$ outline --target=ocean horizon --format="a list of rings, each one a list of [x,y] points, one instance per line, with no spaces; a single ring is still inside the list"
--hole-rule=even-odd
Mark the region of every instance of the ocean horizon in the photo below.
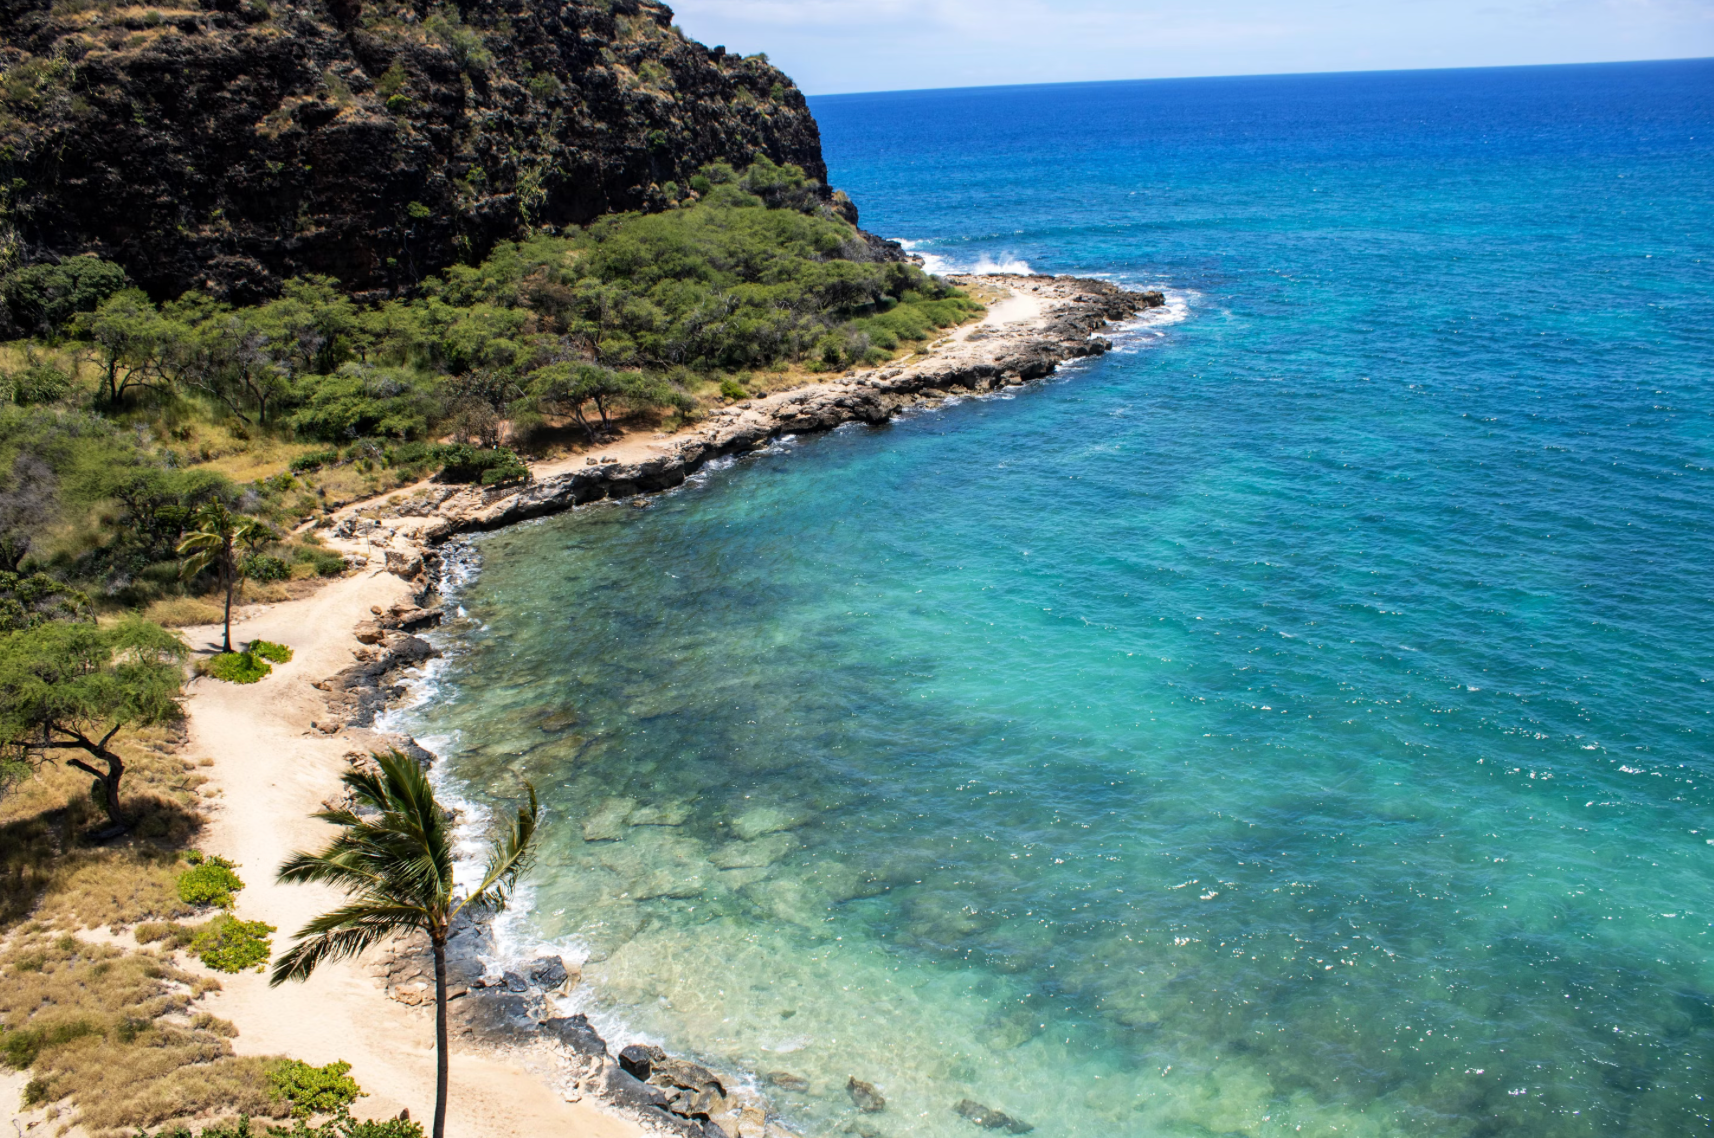
[[[568,1000],[615,1045],[653,1041],[757,1085],[804,1136],[958,1138],[976,1102],[1044,1135],[1652,1138],[1714,1132],[1714,586],[1714,60],[1171,80],[814,97],[833,183],[859,203],[865,228],[906,243],[932,270],[1076,274],[1166,293],[1168,305],[1110,333],[1116,351],[1026,387],[776,445],[709,468],[644,511],[601,505],[458,543],[447,588],[459,616],[434,636],[444,653],[391,720],[440,754],[438,786],[465,805],[471,836],[531,780],[548,809],[540,868],[500,931],[510,960],[548,949],[584,962],[585,984]],[[860,1113],[851,1078],[877,1086],[887,1109]]]

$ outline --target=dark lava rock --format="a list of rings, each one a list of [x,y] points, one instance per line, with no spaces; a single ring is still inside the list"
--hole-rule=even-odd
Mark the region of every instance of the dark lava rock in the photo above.
[[[853,1076],[848,1081],[847,1090],[854,1104],[864,1113],[879,1113],[885,1111],[888,1102],[874,1085],[858,1080]]]
[[[523,993],[529,990],[529,986],[525,980],[515,972],[507,971],[502,974],[502,984],[507,991],[514,993]]]
[[[545,991],[554,991],[564,985],[571,976],[560,957],[541,957],[526,966],[526,971],[531,984]]]
[[[667,1057],[665,1052],[653,1046],[633,1044],[622,1049],[618,1058],[621,1068],[634,1077],[642,1081],[647,1081],[650,1077],[654,1063],[664,1061]]]
[[[368,295],[396,294],[442,268],[537,226],[581,224],[612,211],[666,208],[666,183],[685,185],[701,166],[721,160],[742,167],[762,155],[826,181],[819,130],[800,91],[761,56],[745,58],[687,40],[656,0],[583,0],[534,5],[514,0],[464,0],[454,8],[429,0],[363,5],[357,0],[200,0],[163,12],[47,0],[15,0],[0,7],[0,63],[8,77],[0,120],[0,184],[7,186],[6,220],[27,262],[92,251],[118,263],[158,299],[198,287],[237,304],[276,294],[291,275],[327,274]],[[898,259],[903,254],[874,241],[873,258]],[[833,198],[829,208],[847,215],[850,202]]]
[[[1014,1134],[1025,1134],[1033,1131],[1034,1127],[1003,1112],[987,1107],[966,1098],[955,1105],[954,1112],[981,1127],[993,1130],[1001,1130]]]
[[[606,1043],[590,1024],[586,1016],[576,1015],[571,1017],[551,1019],[541,1025],[543,1029],[552,1035],[576,1054],[588,1056],[603,1056],[607,1054]]]

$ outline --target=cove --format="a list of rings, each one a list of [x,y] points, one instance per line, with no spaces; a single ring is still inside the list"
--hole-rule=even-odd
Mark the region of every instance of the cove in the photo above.
[[[877,228],[959,268],[1009,260],[1167,289],[1175,315],[1121,336],[1120,351],[1018,392],[789,443],[704,475],[645,510],[602,506],[475,539],[442,664],[405,717],[478,809],[536,783],[549,809],[546,849],[513,937],[587,952],[583,1000],[616,1043],[645,1037],[765,1081],[788,1122],[805,1134],[971,1135],[968,1099],[1057,1135],[1676,1135],[1707,1130],[1714,1046],[1709,765],[1714,613],[1708,593],[1714,283],[1710,64],[874,96],[817,102],[834,174]],[[879,1088],[887,1109],[861,1115],[846,1085],[853,1076]]]

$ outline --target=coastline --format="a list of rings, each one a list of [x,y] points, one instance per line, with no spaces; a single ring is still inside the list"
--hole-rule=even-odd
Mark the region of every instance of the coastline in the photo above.
[[[245,637],[286,642],[297,655],[260,684],[244,688],[200,678],[187,687],[191,753],[216,756],[209,774],[218,793],[204,846],[241,864],[249,886],[237,902],[239,915],[277,926],[277,946],[336,897],[322,889],[273,885],[271,872],[292,850],[316,844],[323,827],[309,815],[339,793],[339,775],[372,751],[398,745],[426,763],[434,760],[412,740],[375,733],[374,719],[398,697],[397,678],[435,653],[414,631],[438,622],[438,610],[422,609],[440,576],[440,544],[461,533],[489,530],[606,499],[634,499],[676,487],[713,460],[758,449],[782,435],[827,430],[849,422],[882,423],[905,411],[969,392],[990,392],[1044,378],[1067,361],[1105,354],[1113,345],[1096,333],[1162,303],[1159,294],[1127,293],[1103,282],[1061,278],[960,278],[956,282],[1006,290],[985,319],[944,336],[922,357],[734,405],[676,436],[625,440],[594,458],[536,466],[527,486],[486,491],[429,485],[341,510],[331,544],[361,568],[304,599],[246,610],[235,623]],[[508,1136],[564,1130],[593,1138],[631,1138],[653,1127],[688,1135],[721,1132],[729,1138],[789,1138],[751,1092],[726,1092],[705,1068],[600,1040],[580,1017],[546,1021],[546,993],[485,980],[486,929],[465,938],[460,999],[456,999],[450,1123],[457,1133]],[[317,1064],[344,1059],[369,1094],[359,1111],[370,1118],[424,1112],[433,1095],[432,1011],[412,991],[420,980],[410,951],[396,950],[324,969],[307,984],[270,989],[261,975],[228,979],[213,1009],[238,1024],[240,1054],[287,1053]],[[718,1122],[691,1122],[685,1098],[713,1094]],[[196,651],[209,650],[217,629],[186,629]]]

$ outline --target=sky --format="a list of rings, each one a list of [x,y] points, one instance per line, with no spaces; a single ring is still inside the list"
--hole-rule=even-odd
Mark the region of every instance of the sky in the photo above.
[[[765,52],[810,95],[929,88],[1203,76],[1598,62],[1714,56],[1714,0],[1057,0],[669,0],[690,37],[746,54]]]

